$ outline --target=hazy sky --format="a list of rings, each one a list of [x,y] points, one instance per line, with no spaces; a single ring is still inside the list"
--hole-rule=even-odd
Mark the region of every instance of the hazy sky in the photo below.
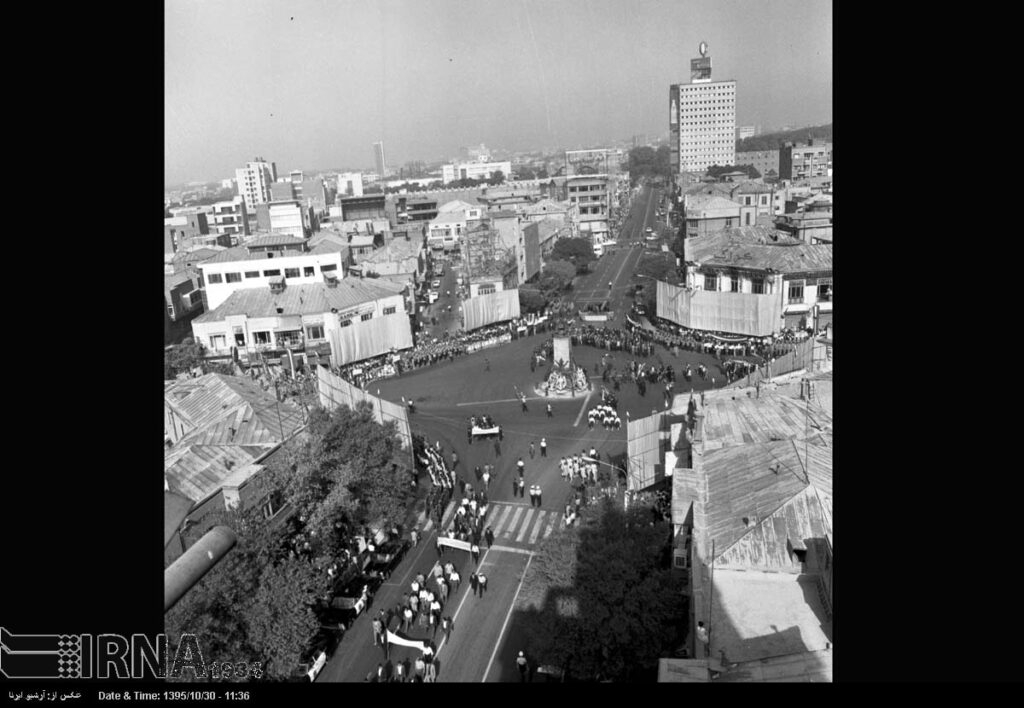
[[[737,125],[812,125],[832,121],[832,6],[825,0],[226,0],[165,0],[165,176],[167,183],[233,178],[235,168],[258,155],[277,163],[278,170],[374,166],[371,143],[383,139],[389,166],[456,155],[459,146],[479,144],[512,150],[592,146],[642,133],[654,138],[668,132],[669,84],[689,82],[689,62],[703,39],[713,60],[713,79],[737,80]]]

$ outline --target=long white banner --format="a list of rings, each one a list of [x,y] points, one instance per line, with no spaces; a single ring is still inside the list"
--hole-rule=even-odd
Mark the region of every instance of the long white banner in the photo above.
[[[414,648],[423,651],[425,647],[425,642],[421,640],[414,640],[401,637],[389,630],[387,630],[387,635],[388,643]]]
[[[471,543],[467,541],[463,541],[456,539],[445,537],[440,537],[438,540],[438,545],[446,545],[460,550],[471,551]]]

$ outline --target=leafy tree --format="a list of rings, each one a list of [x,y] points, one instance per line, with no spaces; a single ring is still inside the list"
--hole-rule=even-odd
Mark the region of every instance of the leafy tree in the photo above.
[[[167,348],[164,355],[165,379],[173,379],[180,373],[186,373],[204,364],[202,345],[194,342],[189,337],[180,344]]]
[[[531,169],[527,168],[519,168],[515,175],[516,179],[521,180],[532,180],[537,178],[536,172]]]
[[[301,653],[317,630],[319,623],[309,602],[296,602],[297,598],[312,599],[322,591],[322,582],[311,564],[295,558],[289,558],[275,564],[266,566],[260,571],[258,588],[245,614],[248,632],[254,647],[264,659],[264,672],[270,678],[286,678],[295,668]]]
[[[487,183],[490,185],[499,185],[505,182],[505,176],[502,170],[498,170],[493,173]]]
[[[519,291],[520,307],[523,312],[537,312],[543,310],[548,301],[541,292],[535,289],[520,287]]]
[[[549,174],[546,169],[540,169],[536,174],[536,179],[549,179]]]
[[[654,279],[668,282],[675,274],[675,269],[674,254],[654,253],[644,254],[636,269],[635,274],[649,277]]]
[[[576,267],[576,273],[582,273],[587,271],[590,263],[596,259],[591,242],[587,239],[582,237],[557,239],[552,251],[552,258],[569,261]]]
[[[548,292],[559,292],[568,288],[576,274],[576,268],[571,262],[560,260],[552,260],[546,264],[542,273],[540,282],[542,289]]]
[[[673,576],[664,559],[671,534],[666,522],[651,523],[649,510],[633,506],[627,513],[606,499],[584,510],[579,527],[558,532],[541,545],[524,580],[520,604],[528,650],[540,664],[570,665],[572,675],[588,680],[601,676],[619,681],[644,680],[656,669],[659,657],[673,649],[683,631],[687,609],[681,594],[681,580]]]

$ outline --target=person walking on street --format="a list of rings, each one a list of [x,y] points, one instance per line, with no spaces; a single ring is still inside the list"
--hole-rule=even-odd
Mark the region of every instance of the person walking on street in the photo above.
[[[513,495],[515,498],[518,494],[519,488],[519,480],[517,479],[513,479]]]
[[[523,651],[520,651],[516,660],[518,670],[521,678],[521,682],[527,682],[528,664]]]
[[[485,371],[490,371],[490,363],[488,358],[485,358]]]
[[[517,466],[519,473],[520,477],[524,477],[525,464],[522,458],[523,457],[519,457],[517,462]]]
[[[553,416],[553,412],[552,407],[550,403],[549,402],[546,406],[546,414],[548,418],[552,418]]]
[[[529,491],[531,499],[531,507],[535,506],[535,485],[531,485]]]
[[[490,474],[487,470],[485,465],[485,470],[482,475],[482,479],[484,486],[484,490],[489,489]]]
[[[457,453],[453,452],[452,455],[452,470],[454,470],[457,465],[458,461],[458,458]]]
[[[411,607],[405,607],[403,611],[402,622],[402,630],[407,631],[411,626],[413,622],[413,613]]]
[[[413,529],[410,533],[412,547],[416,547],[419,539],[417,530]]]
[[[479,590],[479,595],[482,599],[487,587],[487,577],[481,572],[478,576],[478,580],[477,582]]]
[[[471,574],[470,579],[471,589],[474,595],[478,594],[477,593],[477,586],[478,580],[477,575],[475,572]]]
[[[521,402],[522,411],[524,414],[528,412],[528,409],[526,401],[527,400],[525,394],[521,394],[520,398]]]
[[[475,565],[479,563],[480,552],[479,547],[475,542],[471,546],[471,552],[473,559]]]
[[[494,541],[494,535],[491,527],[487,526],[485,533],[485,538],[489,549],[493,545]]]
[[[449,592],[448,583],[444,582],[443,578],[439,578],[440,582],[439,585],[439,589],[441,597],[441,602],[446,602],[448,597]]]
[[[455,591],[457,592],[459,588],[461,580],[461,577],[457,570],[453,570],[449,575],[449,579]]]
[[[518,481],[518,488],[520,497],[525,498],[525,482],[521,477]]]
[[[546,438],[542,438],[540,443],[540,447],[541,457],[546,457],[546,448],[547,450]]]
[[[536,505],[539,509],[542,505],[542,490],[539,484],[536,487],[536,493],[535,491],[536,499]]]
[[[535,452],[535,445],[533,441],[531,441],[529,447],[529,454],[532,460],[533,458],[534,460]]]
[[[443,631],[445,635],[445,640],[449,639],[451,633],[453,629],[453,624],[452,620],[450,616],[443,618],[441,625]]]
[[[383,645],[383,626],[381,621],[379,618],[375,618],[372,622],[373,636],[373,640],[374,646]]]

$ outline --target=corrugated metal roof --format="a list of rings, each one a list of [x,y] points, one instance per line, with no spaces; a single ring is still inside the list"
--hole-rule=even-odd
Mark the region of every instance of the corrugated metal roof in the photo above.
[[[272,449],[273,445],[198,445],[176,446],[165,455],[165,476],[171,491],[198,502],[202,501],[222,487],[224,481],[238,468],[248,465],[266,451]]]
[[[307,239],[298,238],[288,234],[280,233],[272,233],[268,235],[258,237],[249,241],[245,244],[248,248],[278,246],[288,246],[298,248],[304,248]]]
[[[335,287],[330,287],[325,283],[288,284],[282,292],[271,292],[270,287],[245,288],[237,290],[215,309],[202,315],[194,321],[198,323],[219,322],[229,316],[244,315],[251,317],[265,317],[319,314],[331,311],[335,308],[341,310],[401,293],[405,286],[380,279],[361,279],[351,277],[340,279]]]

